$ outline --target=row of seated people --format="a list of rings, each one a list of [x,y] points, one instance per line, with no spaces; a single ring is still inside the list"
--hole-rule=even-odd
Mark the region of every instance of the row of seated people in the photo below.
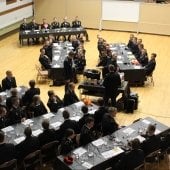
[[[104,134],[96,132],[96,127],[95,120],[96,116],[101,108],[103,109],[103,105],[95,112],[94,116],[88,114],[88,109],[85,105],[81,108],[85,115],[77,122],[73,120],[69,119],[69,111],[63,111],[64,122],[57,131],[49,128],[49,120],[43,120],[42,124],[43,130],[44,128],[43,132],[37,137],[33,137],[31,128],[27,127],[24,132],[26,137],[24,141],[18,144],[15,148],[13,144],[9,144],[4,142],[4,133],[0,131],[0,164],[11,159],[16,158],[22,160],[25,156],[34,151],[38,149],[45,144],[55,140],[59,140],[60,142],[59,149],[58,147],[59,154],[65,155],[69,154],[72,150],[81,145],[85,145],[102,136],[109,134],[111,134],[117,130],[118,130],[118,124],[115,122],[114,117],[116,113],[116,108],[108,108],[108,109],[103,115],[101,122],[102,129],[114,127],[114,130],[108,132]],[[155,135],[155,129],[156,129],[155,125],[149,125],[146,134],[141,134],[146,140],[140,144],[139,140],[135,139],[129,142],[131,149],[124,153],[119,161],[116,165],[112,165],[114,169],[123,170],[131,170],[133,169],[144,161],[144,157],[150,153],[156,150],[161,149],[164,151],[166,149],[170,146],[170,134],[166,135],[163,140],[158,136]],[[80,130],[81,122],[83,126]]]
[[[154,70],[156,66],[156,58],[157,54],[156,53],[152,53],[151,56],[150,61],[148,57],[147,51],[148,50],[144,49],[144,45],[142,43],[142,39],[137,39],[132,33],[130,36],[130,39],[127,46],[132,52],[136,58],[139,63],[144,67],[146,76],[150,75]],[[97,36],[98,40],[97,46],[99,53],[99,64],[98,62],[97,66],[103,66],[103,77],[108,71],[108,67],[111,63],[113,65],[119,70],[117,63],[117,55],[119,54],[114,53],[111,51],[109,43],[99,35]]]
[[[48,112],[47,109],[42,101],[41,102],[40,95],[40,89],[35,87],[35,81],[31,79],[29,83],[30,87],[21,98],[19,97],[17,89],[11,89],[11,96],[7,98],[5,104],[2,98],[2,96],[0,96],[0,129],[13,124],[18,123],[25,120],[25,119],[40,116]],[[57,113],[58,109],[62,107],[67,106],[79,101],[79,99],[77,96],[75,92],[75,84],[73,83],[69,83],[66,88],[65,91],[64,99],[63,100],[61,99],[51,90],[48,91],[48,96],[49,98],[47,104],[48,107],[51,112]]]
[[[78,16],[76,16],[74,21],[72,21],[72,25],[67,21],[67,17],[64,18],[62,23],[61,24],[58,22],[56,17],[55,16],[53,20],[50,25],[45,18],[43,19],[42,24],[39,24],[35,22],[37,21],[33,18],[31,22],[29,23],[28,24],[26,18],[23,19],[23,23],[20,26],[20,31],[31,30],[47,29],[51,29],[64,28],[68,28],[72,27],[73,28],[77,28],[81,27],[81,21],[79,21]]]

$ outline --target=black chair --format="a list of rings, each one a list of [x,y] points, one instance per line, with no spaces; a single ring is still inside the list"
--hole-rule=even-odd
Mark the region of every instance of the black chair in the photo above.
[[[41,151],[42,160],[43,166],[44,166],[49,163],[52,163],[54,159],[55,159],[57,154],[57,150],[59,143],[58,141],[53,141],[51,142],[46,144],[42,146]]]
[[[23,161],[24,169],[26,170],[30,169],[28,170],[33,170],[37,167],[42,167],[42,166],[41,151],[39,150],[36,151],[31,153],[26,156]]]
[[[148,84],[152,84],[154,86],[153,71],[151,74],[146,76],[146,79]]]
[[[17,161],[18,160],[14,159],[12,160],[11,160],[0,165],[0,170],[17,170],[18,169],[17,166]]]

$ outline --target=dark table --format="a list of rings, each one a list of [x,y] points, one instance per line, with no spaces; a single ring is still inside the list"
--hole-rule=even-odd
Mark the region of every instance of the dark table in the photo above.
[[[85,35],[86,39],[86,41],[89,41],[88,33],[87,33],[86,29],[81,27],[82,28],[60,28],[56,29],[40,30],[32,30],[20,31],[19,33],[19,37],[20,45],[23,45],[23,40],[25,39],[34,38],[38,38],[42,37],[44,38],[50,36],[48,35],[59,36],[76,35],[82,34],[81,33]]]
[[[62,113],[64,109],[69,111],[70,115],[70,119],[78,121],[83,115],[82,111],[81,113],[81,107],[85,104],[82,102],[78,102],[72,105],[59,109],[57,113],[48,113],[44,115],[30,119],[28,119],[25,121],[21,123],[15,124],[11,126],[5,127],[7,128],[2,129],[5,133],[5,141],[8,142],[12,143],[15,145],[19,144],[23,139],[24,141],[24,131],[25,127],[30,126],[31,126],[33,133],[34,136],[38,136],[42,131],[42,129],[41,124],[43,119],[49,119],[51,128],[53,128],[57,130],[63,122],[64,120],[62,114]],[[94,111],[99,107],[93,104],[89,106],[88,105],[89,112],[94,115]]]
[[[124,80],[128,81],[129,83],[129,85],[139,86],[143,86],[144,84],[145,78],[145,74],[144,67],[143,67],[139,64],[137,65],[132,63],[136,59],[135,57],[125,44],[121,43],[113,43],[115,44],[110,44],[110,49],[118,55],[117,58],[117,63],[120,69],[120,72],[124,72]]]
[[[55,167],[58,169],[71,170],[102,170],[108,167],[115,161],[120,158],[120,157],[124,151],[128,149],[128,141],[129,141],[134,138],[137,138],[142,142],[146,139],[141,136],[141,133],[145,133],[147,128],[149,124],[156,124],[156,135],[163,135],[163,133],[166,133],[170,131],[170,128],[167,126],[149,117],[147,117],[130,125],[115,132],[111,135],[106,136],[99,139],[90,143],[86,146],[84,147],[80,147],[71,152],[70,154],[74,159],[73,164],[69,165],[68,165],[63,161],[63,157],[62,155],[58,156],[55,163]]]
[[[103,97],[105,92],[105,88],[102,84],[102,80],[99,80],[98,83],[94,84],[89,83],[85,82],[79,84],[81,85],[78,86],[80,97],[81,99],[82,95],[95,96],[99,97]],[[122,81],[121,85],[122,86],[118,88],[118,92],[123,94],[122,95],[122,96],[126,96],[128,88],[128,82],[126,81]]]

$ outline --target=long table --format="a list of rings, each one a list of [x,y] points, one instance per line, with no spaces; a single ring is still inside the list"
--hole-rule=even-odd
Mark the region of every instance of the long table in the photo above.
[[[32,30],[20,31],[19,33],[19,37],[20,45],[23,45],[23,40],[25,39],[34,38],[38,38],[42,37],[44,38],[50,36],[48,35],[60,36],[75,35],[84,34],[86,38],[86,41],[89,41],[88,33],[87,33],[86,29],[81,27],[82,28],[60,28],[56,29],[40,30]]]
[[[105,92],[105,88],[102,84],[102,79],[101,81],[100,79],[98,84],[93,84],[85,82],[80,83],[78,87],[79,91],[80,98],[82,98],[82,95],[95,96],[99,97],[103,97]],[[118,89],[118,92],[123,94],[122,95],[122,96],[126,96],[127,94],[128,86],[128,82],[126,81],[122,81],[121,85]]]
[[[111,135],[106,136],[99,139],[90,143],[86,146],[84,147],[80,147],[72,151],[70,154],[74,159],[73,164],[69,165],[64,162],[64,157],[61,155],[57,157],[55,164],[55,169],[74,170],[102,170],[106,168],[115,161],[120,158],[121,154],[125,152],[128,148],[128,141],[129,141],[134,138],[138,138],[142,143],[145,139],[145,138],[141,136],[141,133],[145,133],[147,128],[149,124],[155,124],[156,126],[156,130],[155,134],[160,136],[170,131],[170,128],[167,126],[149,117],[147,117],[130,125],[115,132]]]
[[[53,128],[57,130],[63,122],[64,120],[62,114],[63,111],[67,109],[70,114],[70,119],[78,121],[83,115],[82,111],[81,113],[81,108],[84,104],[82,101],[78,102],[69,106],[59,109],[57,113],[48,113],[44,115],[37,117],[31,118],[33,119],[28,119],[21,123],[15,124],[2,129],[5,133],[5,141],[8,142],[12,143],[15,145],[19,144],[20,142],[24,140],[24,131],[25,127],[30,126],[31,126],[33,133],[34,136],[38,136],[41,132],[42,134],[42,128],[41,124],[43,119],[49,119],[51,128]],[[89,106],[88,105],[89,113],[94,114],[94,111],[99,107],[93,104]]]
[[[136,59],[134,55],[132,53],[124,43],[112,43],[114,44],[110,44],[110,47],[111,51],[116,53],[117,55],[117,63],[120,69],[120,72],[124,72],[124,79],[129,82],[129,85],[136,85],[143,86],[144,84],[145,78],[145,74],[144,67],[142,67],[142,65],[134,63]]]

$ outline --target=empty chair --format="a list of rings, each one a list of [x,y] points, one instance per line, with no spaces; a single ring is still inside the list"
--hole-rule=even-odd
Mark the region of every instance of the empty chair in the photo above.
[[[14,159],[12,160],[11,160],[0,165],[0,170],[17,170],[17,161],[18,160]]]
[[[37,84],[39,81],[39,83],[44,81],[48,81],[48,70],[43,70],[37,65],[35,65],[36,71],[37,69],[37,75],[36,80]]]

